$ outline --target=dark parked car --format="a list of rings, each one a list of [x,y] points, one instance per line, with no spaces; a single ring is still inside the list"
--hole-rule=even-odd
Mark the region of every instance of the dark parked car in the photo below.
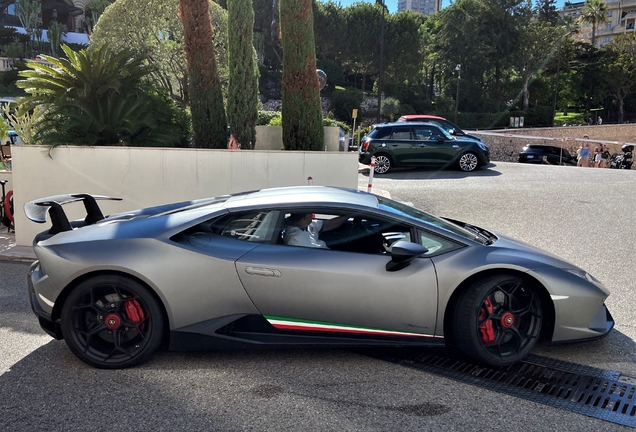
[[[372,155],[376,157],[376,161],[374,171],[379,174],[384,174],[396,166],[433,166],[450,167],[454,166],[463,171],[469,172],[489,163],[489,148],[482,142],[467,138],[457,137],[452,135],[439,126],[431,123],[403,123],[399,122],[379,125],[366,137],[359,152],[359,163],[370,165]]]
[[[523,163],[545,164],[556,165],[567,165],[576,166],[577,162],[577,157],[571,155],[567,149],[557,146],[542,144],[529,144],[524,146],[522,150],[519,154],[519,158],[518,162]]]
[[[423,122],[435,124],[441,127],[445,130],[452,135],[463,138],[468,138],[477,140],[482,141],[481,137],[472,134],[468,134],[456,125],[448,120],[442,117],[431,115],[421,115],[407,115],[401,116],[398,120],[398,122]]]

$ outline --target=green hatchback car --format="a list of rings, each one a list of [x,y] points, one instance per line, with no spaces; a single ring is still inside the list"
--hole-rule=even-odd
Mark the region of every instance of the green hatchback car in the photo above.
[[[378,174],[384,174],[388,172],[394,167],[416,167],[421,166],[456,167],[463,172],[470,172],[490,162],[489,149],[483,142],[467,138],[454,137],[438,126],[430,123],[402,123],[379,124],[367,136],[359,151],[359,162],[366,165],[370,165],[372,155],[376,158],[374,172]]]

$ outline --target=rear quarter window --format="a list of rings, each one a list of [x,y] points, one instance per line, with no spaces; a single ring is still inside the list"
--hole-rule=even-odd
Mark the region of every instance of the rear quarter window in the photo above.
[[[382,128],[377,128],[372,131],[368,136],[374,139],[381,139],[390,137],[392,130],[393,129],[389,127],[386,127]]]

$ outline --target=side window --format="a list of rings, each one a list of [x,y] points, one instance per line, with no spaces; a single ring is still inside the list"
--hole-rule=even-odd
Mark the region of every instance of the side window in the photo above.
[[[423,255],[428,257],[437,255],[457,249],[463,246],[462,245],[446,239],[433,233],[426,231],[422,230],[418,230],[418,233],[420,244],[428,249],[428,252]]]
[[[429,128],[421,126],[422,127],[415,127],[414,130],[414,140],[426,141],[431,139],[431,128]]]
[[[259,211],[227,216],[213,225],[213,230],[220,235],[253,242],[266,243],[276,243],[277,236],[279,236],[282,228],[280,218],[280,211],[272,210],[274,211]]]
[[[368,136],[374,139],[380,139],[389,138],[392,132],[392,128],[390,127],[381,127],[373,130]]]
[[[410,140],[411,138],[410,127],[394,127],[393,130],[392,139],[399,140]]]
[[[392,245],[399,240],[411,241],[411,228],[407,225],[390,220],[362,214],[350,213],[327,213],[323,210],[316,210],[308,209],[301,212],[289,213],[285,215],[283,243],[290,246],[310,247],[368,254],[386,254],[390,253]]]

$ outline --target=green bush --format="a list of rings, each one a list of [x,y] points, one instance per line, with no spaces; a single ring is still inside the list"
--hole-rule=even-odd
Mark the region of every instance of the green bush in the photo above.
[[[351,128],[349,128],[351,127],[343,122],[342,122],[327,118],[323,118],[323,126],[331,127],[336,126],[334,127],[339,127],[345,131],[345,132],[349,132]]]
[[[348,122],[352,120],[352,109],[360,109],[360,106],[363,100],[363,95],[362,91],[357,89],[348,88],[342,90],[338,89],[333,92],[331,99],[334,109],[334,116],[339,120]]]
[[[271,111],[259,110],[258,114],[257,125],[269,125],[273,118],[280,117],[281,113],[277,111]]]

